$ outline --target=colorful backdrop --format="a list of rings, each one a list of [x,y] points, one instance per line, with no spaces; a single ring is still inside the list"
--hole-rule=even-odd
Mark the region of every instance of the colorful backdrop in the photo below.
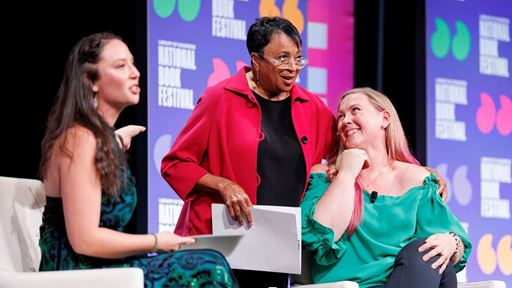
[[[183,203],[160,175],[160,165],[162,157],[168,151],[194,108],[196,102],[205,89],[234,74],[243,66],[250,64],[250,58],[245,45],[246,33],[249,27],[257,17],[271,15],[280,15],[292,21],[301,34],[304,47],[304,55],[311,61],[300,74],[299,84],[309,89],[321,97],[334,111],[337,101],[337,97],[341,91],[352,87],[353,72],[353,36],[354,26],[352,1],[305,0],[263,0],[259,1],[249,0],[151,0],[147,4],[148,20],[148,212],[148,229],[152,232],[163,230],[173,230]]]
[[[473,244],[473,251],[469,259],[467,271],[459,274],[459,278],[475,281],[489,279],[501,279],[512,287],[512,225],[510,204],[512,197],[512,84],[510,62],[512,58],[512,45],[510,37],[510,22],[512,18],[512,2],[507,0],[477,1],[462,1],[428,0],[426,8],[427,14],[426,32],[427,54],[427,153],[428,165],[435,168],[448,180],[450,195],[448,204],[460,220],[464,223]]]

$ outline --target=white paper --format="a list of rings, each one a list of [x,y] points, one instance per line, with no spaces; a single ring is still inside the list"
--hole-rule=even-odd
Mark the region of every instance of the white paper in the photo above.
[[[225,251],[220,251],[228,260],[232,268],[241,269],[299,274],[301,273],[301,242],[300,207],[294,207],[270,206],[254,205],[251,209],[253,220],[253,224],[251,228],[245,224],[243,226],[232,220],[224,204],[212,204],[212,216],[213,236],[220,235],[224,236],[231,235],[240,237],[239,241],[231,241],[228,246],[234,245],[233,249],[222,249]]]
[[[192,244],[182,245],[181,244],[180,249],[202,249],[206,248],[213,249],[218,251],[224,255],[228,255],[232,253],[238,242],[239,242],[244,231],[242,231],[242,234],[220,235],[197,235],[192,237],[196,239],[196,242]]]

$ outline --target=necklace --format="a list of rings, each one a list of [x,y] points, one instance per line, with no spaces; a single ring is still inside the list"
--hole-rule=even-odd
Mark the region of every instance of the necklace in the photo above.
[[[369,192],[373,190],[376,190],[375,182],[380,176],[383,172],[387,170],[388,166],[387,165],[382,167],[381,167],[377,173],[371,179],[371,181],[367,181],[360,175],[362,174],[359,175],[358,180],[361,187],[363,189]]]
[[[285,99],[289,97],[291,93],[287,92],[283,94],[280,93],[280,94],[274,97],[271,97],[267,96],[267,93],[261,93],[265,91],[259,87],[257,83],[253,80],[253,75],[252,71],[250,71],[246,73],[246,77],[248,81],[249,88],[254,92],[261,96],[262,97],[270,101],[280,101]]]

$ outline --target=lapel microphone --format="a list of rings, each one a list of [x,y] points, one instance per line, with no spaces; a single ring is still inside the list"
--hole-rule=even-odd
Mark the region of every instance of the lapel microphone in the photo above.
[[[378,192],[376,191],[372,191],[370,197],[370,203],[372,203],[373,204],[376,200],[378,196]]]

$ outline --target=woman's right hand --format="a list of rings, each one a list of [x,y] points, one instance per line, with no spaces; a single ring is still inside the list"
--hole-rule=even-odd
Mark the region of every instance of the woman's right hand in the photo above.
[[[134,137],[140,133],[145,131],[147,129],[143,126],[135,125],[128,125],[123,127],[116,130],[115,133],[119,138],[117,139],[123,151],[125,151],[129,149],[131,145],[131,141],[133,137]]]
[[[368,156],[365,150],[354,148],[352,149],[348,149],[344,150],[342,156],[342,160],[339,169],[340,173],[348,174],[354,177],[354,180],[358,176],[362,169],[369,167]]]
[[[161,232],[157,234],[156,235],[158,240],[157,241],[157,247],[156,247],[158,251],[163,251],[168,252],[176,250],[178,250],[182,244],[190,244],[195,243],[196,239],[189,237],[184,237],[165,231],[167,232]]]
[[[230,215],[233,220],[236,221],[241,225],[243,225],[245,219],[250,227],[253,222],[252,215],[250,209],[249,209],[252,205],[250,199],[241,186],[236,183],[226,179],[226,182],[220,184],[218,187],[219,192],[223,199],[223,200],[227,207]]]

